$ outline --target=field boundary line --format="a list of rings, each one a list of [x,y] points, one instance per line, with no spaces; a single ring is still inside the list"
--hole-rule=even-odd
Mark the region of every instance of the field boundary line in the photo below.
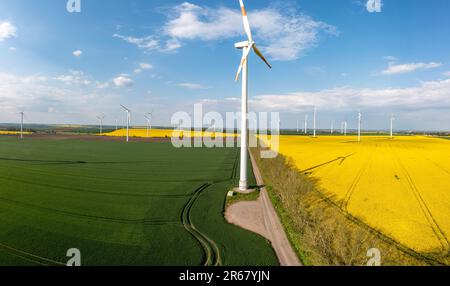
[[[0,243],[0,250],[2,250],[7,253],[12,255],[43,266],[66,266],[66,264],[61,262],[40,256],[18,249],[9,246],[2,243]]]

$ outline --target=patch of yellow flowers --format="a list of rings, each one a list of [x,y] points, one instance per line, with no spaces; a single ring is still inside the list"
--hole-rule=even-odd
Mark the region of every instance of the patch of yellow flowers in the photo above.
[[[148,131],[145,129],[129,129],[129,137],[154,138],[171,138],[172,136],[179,137],[201,137],[212,138],[217,137],[215,138],[224,137],[235,137],[238,135],[231,133],[214,132],[202,131],[204,132],[196,131],[179,130],[167,129],[151,129]],[[109,133],[105,133],[102,135],[107,136],[122,137],[126,136],[126,129],[120,129]]]
[[[365,136],[359,144],[354,137],[334,136],[327,136],[316,138],[300,136],[280,136],[280,153],[293,159],[297,168],[301,171],[319,180],[319,187],[343,209],[372,227],[384,233],[399,242],[419,252],[448,252],[450,248],[449,242],[450,234],[450,141],[438,138],[417,136],[402,136],[392,139],[385,137]]]
[[[0,135],[19,135],[22,133],[19,131],[0,131]],[[28,135],[33,134],[32,132],[23,132],[23,135]]]

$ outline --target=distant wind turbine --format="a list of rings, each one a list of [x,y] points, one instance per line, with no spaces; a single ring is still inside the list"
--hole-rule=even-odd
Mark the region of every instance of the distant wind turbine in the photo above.
[[[334,120],[332,120],[331,123],[331,133],[333,136],[334,132]]]
[[[316,121],[317,117],[316,119],[317,113],[317,109],[318,108],[314,107],[314,113],[313,128],[314,128],[313,137],[316,137]]]
[[[361,111],[358,111],[358,142],[361,142],[361,126],[362,116]]]
[[[308,132],[308,116],[306,113],[305,117],[304,126],[304,134],[306,135]]]
[[[347,136],[347,129],[348,125],[347,121],[344,121],[344,136]]]
[[[393,124],[395,120],[394,114],[392,114],[390,120],[390,138],[393,139]]]
[[[123,105],[120,106],[125,110],[127,116],[126,121],[126,142],[129,142],[129,128],[131,116],[131,110],[126,107]]]
[[[20,138],[23,139],[23,130],[24,116],[24,112],[20,112],[19,114],[21,115],[21,123],[20,134]]]
[[[271,66],[256,46],[252,36],[251,30],[245,7],[243,1],[239,0],[243,19],[243,24],[245,32],[248,38],[247,41],[240,42],[235,44],[235,48],[243,50],[243,53],[236,77],[237,82],[242,71],[242,85],[241,128],[241,147],[240,170],[240,175],[239,190],[246,191],[248,187],[247,175],[248,155],[248,79],[248,65],[249,55],[252,49],[256,54],[259,57],[266,63],[269,68],[271,68]]]
[[[143,116],[146,118],[147,122],[147,137],[149,137],[151,128],[152,128],[151,126],[151,122],[153,114],[153,110],[151,113],[147,113],[147,114]]]
[[[100,134],[102,137],[103,131],[103,121],[106,116],[104,115],[99,115],[101,116],[97,116],[97,120],[98,118],[100,122]]]

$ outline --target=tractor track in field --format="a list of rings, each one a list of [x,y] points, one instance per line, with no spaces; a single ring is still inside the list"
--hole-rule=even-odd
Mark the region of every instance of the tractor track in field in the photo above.
[[[73,217],[89,219],[96,221],[104,221],[116,223],[127,224],[133,224],[156,225],[165,225],[172,224],[177,225],[181,224],[177,221],[173,221],[164,219],[124,219],[107,217],[83,214],[66,211],[49,208],[35,205],[30,203],[26,203],[12,200],[0,197],[0,201],[11,205],[20,206],[37,210],[42,211],[50,212],[59,214]]]
[[[348,211],[348,205],[363,175],[369,166],[371,161],[369,157],[369,161],[368,159],[361,168],[358,173],[347,192],[341,204],[341,208],[345,210],[346,211]]]
[[[51,188],[58,189],[70,192],[86,193],[101,194],[117,196],[141,197],[145,197],[174,198],[185,198],[191,196],[188,194],[171,195],[165,194],[154,194],[132,193],[124,193],[114,192],[98,191],[87,189],[77,188],[51,184],[41,183],[34,181],[16,178],[2,177],[0,175],[0,179],[3,180],[17,182],[30,185]]]
[[[222,264],[220,253],[220,250],[216,243],[211,239],[197,229],[191,219],[191,212],[194,205],[196,201],[201,195],[205,190],[211,186],[211,184],[207,183],[195,190],[191,198],[188,202],[184,207],[181,214],[181,221],[185,229],[195,238],[202,248],[204,252],[205,257],[204,258],[203,266],[221,266]]]
[[[234,162],[231,174],[231,178],[229,178],[233,180],[237,178],[237,171],[239,163],[239,155],[238,157],[239,153],[237,152],[236,151],[236,156]]]
[[[324,201],[333,206],[337,208],[348,220],[365,229],[376,236],[383,241],[396,247],[396,248],[404,253],[421,261],[423,261],[430,265],[439,266],[448,266],[447,264],[429,255],[418,252],[396,240],[388,236],[381,231],[371,226],[359,218],[353,215],[347,211],[341,208],[341,204],[336,202],[321,191],[314,189],[315,192],[322,197]]]
[[[442,247],[442,251],[450,251],[450,243],[445,233],[441,227],[440,227],[428,206],[418,188],[414,180],[406,168],[401,162],[396,154],[397,161],[403,172],[407,180],[408,185],[419,205],[432,230]]]
[[[38,174],[45,175],[50,175],[54,176],[55,175],[65,177],[71,177],[79,179],[81,178],[90,179],[110,181],[130,182],[137,183],[135,182],[148,183],[178,183],[193,182],[197,182],[201,183],[205,181],[202,179],[150,179],[152,180],[146,179],[128,178],[106,177],[93,176],[89,176],[78,174],[60,173],[52,171],[46,172],[40,170],[36,170],[36,168],[32,168],[20,166],[14,166],[14,168],[19,169],[30,171]],[[8,169],[10,168],[0,165],[0,168]]]
[[[33,254],[16,248],[11,247],[2,243],[0,243],[0,251],[2,251],[8,254],[22,259],[26,261],[34,263],[41,266],[66,266],[66,264],[65,263],[54,260]]]

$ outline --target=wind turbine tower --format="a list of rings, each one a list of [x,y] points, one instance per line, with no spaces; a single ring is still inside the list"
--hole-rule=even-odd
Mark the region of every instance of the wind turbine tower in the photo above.
[[[314,128],[313,137],[316,137],[316,123],[317,109],[318,108],[314,107],[314,113],[313,128]]]
[[[125,111],[127,116],[126,121],[126,142],[129,142],[129,128],[131,116],[131,110],[126,107],[122,105],[121,106]]]
[[[99,118],[100,124],[100,136],[104,135],[103,134],[103,121],[105,117],[105,115],[100,115],[102,116],[97,116],[98,120]]]
[[[20,139],[23,139],[23,130],[24,116],[24,112],[20,112],[19,114],[21,115],[21,122],[20,135]]]
[[[392,114],[390,120],[390,138],[393,139],[393,124],[395,120],[394,114]]]
[[[308,132],[308,116],[306,113],[305,117],[304,126],[304,134],[306,135]]]
[[[361,142],[361,126],[362,116],[361,111],[358,111],[358,142]]]
[[[248,143],[248,65],[249,55],[252,50],[256,53],[256,55],[262,59],[262,61],[266,63],[269,68],[271,68],[271,66],[256,46],[256,45],[253,39],[249,22],[243,0],[239,0],[243,19],[243,26],[248,39],[245,41],[234,44],[236,49],[242,49],[243,53],[236,77],[237,82],[242,71],[242,91],[241,114],[241,137],[240,135],[241,143],[240,174],[239,189],[241,191],[247,191],[248,187],[247,175]]]
[[[153,110],[151,113],[147,113],[147,114],[143,116],[146,118],[147,122],[147,137],[149,137],[151,128],[152,128],[151,126],[151,122],[153,114]]]

